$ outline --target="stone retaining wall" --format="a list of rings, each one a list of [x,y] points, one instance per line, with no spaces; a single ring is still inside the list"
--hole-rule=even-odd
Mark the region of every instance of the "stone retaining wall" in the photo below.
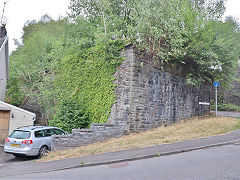
[[[52,145],[51,145],[53,150],[60,150],[67,149],[73,147],[77,147],[87,145],[96,142],[103,141],[110,138],[119,137],[123,136],[125,132],[123,128],[117,125],[106,123],[101,124],[97,123],[92,123],[90,129],[74,129],[72,130],[72,134],[64,135],[56,135],[52,136]]]
[[[115,75],[117,87],[115,92],[117,102],[112,107],[108,123],[102,124],[91,124],[91,128],[88,130],[74,129],[70,135],[53,136],[52,143],[53,149],[63,149],[71,147],[81,146],[115,137],[119,137],[129,133],[143,131],[152,128],[177,122],[177,121],[197,115],[202,115],[209,111],[209,106],[199,105],[199,102],[210,102],[210,88],[208,84],[196,86],[187,85],[185,79],[181,76],[177,69],[171,69],[167,72],[162,70],[161,66],[154,61],[142,57],[135,52],[134,48],[130,45],[125,48],[124,55],[126,58],[124,62],[119,66]]]
[[[116,92],[117,101],[112,107],[110,116],[108,120],[111,123],[119,125],[124,125],[127,129],[128,132],[138,132],[163,125],[167,125],[178,121],[187,118],[197,115],[201,115],[209,111],[209,106],[199,105],[199,102],[210,102],[210,89],[209,85],[205,84],[198,86],[186,85],[186,79],[180,76],[181,71],[177,69],[168,69],[168,72],[161,70],[161,66],[156,61],[147,59],[137,54],[132,46],[127,46],[125,52],[126,59],[118,69],[115,75],[117,87]]]

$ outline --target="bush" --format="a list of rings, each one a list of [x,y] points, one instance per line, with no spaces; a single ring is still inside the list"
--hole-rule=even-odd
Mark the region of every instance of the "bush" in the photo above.
[[[57,108],[57,110],[56,115],[55,115],[53,120],[49,121],[49,125],[54,126],[56,126],[63,129],[68,132],[71,133],[72,129],[83,128],[85,128],[89,126],[89,117],[87,112],[85,112],[85,109],[82,104],[80,104],[73,98],[69,98],[62,100],[62,101]]]
[[[240,112],[240,106],[233,104],[218,104],[218,110],[221,111],[235,111]],[[215,110],[215,105],[212,105],[211,108],[211,110]]]

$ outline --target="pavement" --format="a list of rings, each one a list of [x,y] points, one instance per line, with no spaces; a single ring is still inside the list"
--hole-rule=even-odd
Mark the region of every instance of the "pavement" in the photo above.
[[[37,162],[33,161],[12,163],[8,163],[0,164],[0,179],[6,177],[17,175],[21,175],[54,171],[76,168],[83,167],[102,165],[131,161],[149,158],[162,156],[174,154],[196,150],[201,149],[232,144],[240,144],[240,130],[236,130],[234,131],[220,135],[203,138],[201,138],[179,142],[154,146],[143,148],[138,148],[113,152],[106,153],[74,158],[54,161],[46,162]]]
[[[225,116],[239,118],[240,120],[240,112],[236,112],[224,111],[219,111],[216,113],[220,116]],[[213,110],[212,112],[214,112]]]
[[[205,138],[202,138],[167,144],[143,148],[138,148],[100,154],[88,156],[54,161],[46,162],[35,162],[33,161],[23,162],[4,164],[0,164],[0,179],[6,177],[17,175],[21,175],[54,171],[83,167],[102,165],[143,159],[162,156],[191,151],[206,148],[219,146],[237,143],[240,143],[240,130],[235,130],[235,131],[221,135],[214,136]]]

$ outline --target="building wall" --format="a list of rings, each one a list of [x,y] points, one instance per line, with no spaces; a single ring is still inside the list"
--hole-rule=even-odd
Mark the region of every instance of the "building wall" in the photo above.
[[[4,101],[6,88],[7,77],[6,60],[6,47],[4,44],[0,49],[0,101]]]
[[[3,39],[0,34],[0,101],[4,101],[5,97],[5,96],[7,81],[9,74],[8,70],[9,66],[9,61],[8,42],[8,37],[4,36]]]
[[[35,120],[36,115],[32,113],[19,108],[8,104],[3,102],[0,102],[0,109],[3,108],[3,109],[5,108],[10,109],[10,114],[9,129],[9,133],[10,133],[15,129],[19,127],[31,125],[33,125]]]

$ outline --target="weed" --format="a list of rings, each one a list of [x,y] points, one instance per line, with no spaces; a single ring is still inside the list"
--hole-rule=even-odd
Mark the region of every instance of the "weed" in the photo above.
[[[240,119],[237,119],[237,123],[238,124],[234,125],[233,129],[235,130],[240,129]]]
[[[52,154],[51,153],[50,158],[54,158],[55,156],[56,155]]]

